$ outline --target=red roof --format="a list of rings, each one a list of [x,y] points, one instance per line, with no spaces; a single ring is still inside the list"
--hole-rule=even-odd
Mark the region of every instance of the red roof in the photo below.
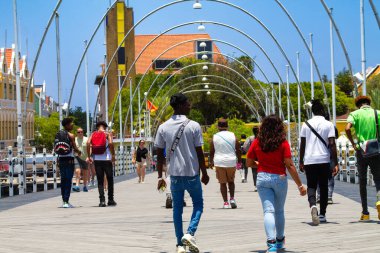
[[[5,51],[5,63],[8,69],[9,67],[10,69],[10,67],[12,60],[12,54],[14,50],[13,48],[6,48]],[[23,64],[24,63],[22,58],[20,58],[19,63],[19,67],[21,71]],[[1,54],[0,56],[1,58]]]
[[[204,40],[210,40],[211,38],[209,34],[167,34],[161,36],[151,44],[149,46],[140,57],[136,64],[136,73],[145,73],[146,70],[155,58],[156,58],[167,49],[172,46],[181,42],[188,40],[197,40],[195,39]],[[180,57],[184,55],[192,53],[196,51],[196,41],[191,41],[177,46],[161,56],[160,55],[160,59],[175,59]],[[135,35],[135,58],[139,55],[142,49],[153,39],[158,35]],[[220,53],[219,49],[214,42],[213,47],[213,51]],[[213,56],[215,61],[221,55],[217,55],[217,54]],[[191,55],[190,58],[195,58],[195,55]]]

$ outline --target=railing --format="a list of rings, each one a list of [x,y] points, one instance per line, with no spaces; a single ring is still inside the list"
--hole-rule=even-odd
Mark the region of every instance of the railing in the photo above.
[[[43,191],[47,191],[53,189],[57,189],[60,185],[60,177],[59,168],[57,165],[57,156],[54,154],[47,154],[46,149],[43,150],[42,156],[37,154],[35,148],[33,148],[32,155],[31,157],[24,158],[19,160],[17,157],[13,157],[13,153],[11,148],[9,148],[7,161],[3,161],[0,165],[0,198],[9,197],[26,193],[33,193]],[[115,151],[116,159],[114,170],[114,176],[117,177],[133,173],[135,172],[135,167],[132,163],[132,157],[130,149],[125,146],[118,146]],[[24,172],[20,169],[25,162],[26,171]]]

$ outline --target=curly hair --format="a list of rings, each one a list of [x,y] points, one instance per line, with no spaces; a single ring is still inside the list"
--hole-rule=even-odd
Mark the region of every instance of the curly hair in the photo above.
[[[265,117],[262,121],[258,135],[259,145],[262,151],[266,153],[268,152],[272,152],[278,149],[278,148],[285,139],[286,134],[284,125],[282,121],[278,116],[274,115],[270,115],[270,116]]]

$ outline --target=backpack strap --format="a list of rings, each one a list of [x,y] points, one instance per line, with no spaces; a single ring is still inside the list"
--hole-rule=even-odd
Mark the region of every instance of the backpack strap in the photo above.
[[[309,124],[310,123],[306,121],[305,123],[321,142],[328,148],[328,146],[324,139],[320,136],[318,132]]]
[[[172,143],[169,154],[167,157],[167,158],[170,163],[170,158],[171,156],[174,152],[179,143],[179,141],[182,136],[184,132],[185,128],[190,121],[190,119],[186,119],[188,120],[185,120],[177,131],[175,138]]]

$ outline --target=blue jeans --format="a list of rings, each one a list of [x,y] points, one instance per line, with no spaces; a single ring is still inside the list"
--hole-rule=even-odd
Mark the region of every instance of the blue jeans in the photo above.
[[[74,172],[74,158],[60,158],[59,161],[59,165],[61,180],[61,193],[63,201],[63,202],[67,202],[69,201],[72,183],[72,180]]]
[[[287,177],[284,175],[273,174],[269,173],[259,172],[257,179],[257,189],[262,203],[264,214],[264,224],[268,241],[271,240],[282,239],[284,236],[285,219],[284,212],[284,208],[287,192],[288,186]]]
[[[194,235],[197,229],[203,210],[203,203],[202,188],[199,175],[194,177],[178,176],[170,176],[171,184],[171,188],[173,204],[173,217],[177,241],[177,245],[182,245],[181,240],[184,234],[183,231],[183,223],[182,219],[183,209],[184,196],[185,190],[189,193],[192,199],[193,205],[193,211],[189,226],[187,232],[189,234]]]

